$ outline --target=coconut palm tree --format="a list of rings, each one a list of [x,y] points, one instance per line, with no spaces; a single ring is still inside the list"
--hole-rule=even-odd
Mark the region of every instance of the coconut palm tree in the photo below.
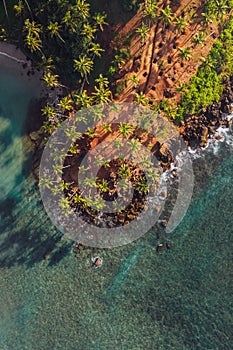
[[[100,191],[100,192],[104,193],[109,192],[109,188],[108,183],[105,179],[103,179],[97,183],[97,187]]]
[[[47,117],[49,119],[55,120],[57,119],[56,117],[57,111],[55,107],[52,107],[47,104],[42,110],[41,109],[43,115]]]
[[[89,138],[93,138],[97,136],[98,136],[98,135],[95,128],[88,127],[87,131],[85,133]]]
[[[78,71],[80,73],[81,77],[84,77],[87,82],[87,75],[90,74],[91,70],[93,69],[93,65],[94,63],[88,56],[84,55],[83,56],[79,56],[79,60],[75,59],[74,60],[74,69]]]
[[[131,75],[129,79],[130,79],[131,82],[133,82],[134,86],[135,89],[139,83],[139,79],[138,79],[136,74],[132,74],[134,75]]]
[[[125,64],[125,59],[121,56],[123,55],[118,55],[117,53],[114,57],[114,64],[119,68],[123,67],[121,66]]]
[[[178,33],[179,33],[183,34],[185,32],[185,28],[186,28],[188,24],[186,20],[182,17],[177,17],[176,19],[175,17],[174,24],[176,29]]]
[[[140,34],[141,38],[141,40],[142,46],[144,44],[147,36],[150,30],[150,29],[143,21],[141,27],[136,29],[136,32]]]
[[[81,153],[80,152],[80,150],[76,147],[78,146],[76,146],[73,144],[72,144],[69,149],[69,152],[73,155]]]
[[[58,126],[54,123],[49,121],[45,121],[47,122],[44,122],[43,126],[43,130],[50,135],[51,135],[56,128]]]
[[[95,88],[94,86],[95,92],[92,93],[92,97],[93,96],[96,103],[99,103],[104,104],[110,102],[111,91],[110,90],[100,86],[99,87],[95,86]]]
[[[213,22],[213,15],[211,14],[205,13],[201,13],[201,17],[202,15],[201,20],[202,22],[205,27],[209,25],[208,24]]]
[[[95,43],[93,42],[92,41],[91,46],[89,50],[93,55],[92,60],[93,60],[95,56],[100,57],[101,57],[101,53],[104,52],[104,49],[102,49],[99,43]]]
[[[179,52],[180,50],[179,57],[183,60],[181,61],[185,60],[189,61],[191,57],[190,53],[190,49],[188,48],[183,49],[183,48],[178,47]]]
[[[194,44],[194,46],[199,45],[199,44],[203,46],[204,46],[205,36],[204,32],[199,32],[201,33],[196,33],[192,39],[192,41]]]
[[[134,129],[132,125],[124,123],[120,123],[119,127],[119,131],[124,137],[128,137],[131,133],[132,135],[133,129]]]
[[[67,111],[71,111],[73,108],[73,103],[72,99],[68,96],[64,96],[66,97],[63,97],[60,101],[58,105],[61,107],[63,113],[65,113]]]
[[[36,36],[28,34],[25,39],[25,42],[27,46],[31,52],[41,51],[42,47],[42,42],[40,38],[38,37],[40,36]]]
[[[96,33],[97,29],[93,27],[88,23],[84,23],[83,25],[83,29],[81,33],[81,34],[85,36],[86,39],[87,37],[87,40],[91,42],[94,38],[95,37],[94,34]]]
[[[33,17],[31,9],[27,0],[19,0],[17,5],[16,3],[13,7],[16,12],[16,15],[19,16],[21,15],[24,9],[23,1],[25,3],[27,7],[31,17],[33,20]],[[5,3],[5,0],[2,1]],[[5,8],[5,5],[4,6]]]
[[[147,106],[149,101],[145,94],[141,91],[140,92],[135,94],[136,102],[141,105],[146,106]]]
[[[105,132],[112,132],[112,129],[111,124],[103,124],[103,126],[102,127]]]
[[[149,26],[151,26],[151,22],[154,23],[157,17],[157,15],[156,13],[158,9],[158,6],[156,5],[157,1],[155,0],[149,0],[145,2],[143,9],[143,17],[147,17],[149,20]]]
[[[166,8],[161,10],[159,16],[159,17],[161,20],[165,28],[166,26],[171,24],[173,20],[172,11],[172,10],[169,6],[167,7]]]
[[[101,74],[103,73],[101,73],[98,78],[95,79],[95,82],[98,83],[100,88],[106,88],[110,85],[109,84],[108,78],[105,77]]]
[[[105,13],[98,13],[94,16],[93,17],[93,18],[100,30],[102,31],[104,30],[103,26],[108,24],[109,23],[105,22],[105,20],[107,16]]]
[[[94,176],[94,175],[90,175],[83,180],[83,185],[86,186],[93,188],[96,188],[97,186],[97,177]]]
[[[147,179],[144,178],[140,179],[140,181],[138,181],[135,187],[137,191],[141,194],[147,194],[149,190],[149,185],[146,180]]]
[[[84,0],[77,0],[76,3],[76,4],[73,9],[74,9],[74,11],[80,16],[81,14],[82,19],[85,20],[89,18],[89,12],[90,4],[88,3]]]
[[[54,22],[50,21],[49,25],[47,27],[48,31],[49,30],[51,37],[55,37],[54,36],[59,38],[63,43],[65,43],[64,39],[61,36],[59,32],[61,28],[61,25],[58,24],[58,22]]]
[[[24,23],[24,26],[23,30],[27,32],[28,34],[28,35],[32,36],[39,37],[41,32],[41,25],[36,23],[34,22],[36,21],[31,21],[28,19],[26,19]]]
[[[132,138],[132,139],[128,141],[128,144],[132,152],[134,153],[139,151],[141,147],[140,141],[137,139]]]
[[[71,126],[73,127],[67,127],[65,131],[65,135],[69,138],[68,139],[72,141],[73,143],[82,138],[82,133],[77,131],[75,126]]]
[[[15,4],[14,7],[13,7],[16,12],[16,16],[21,16],[23,12],[24,8],[23,1],[21,0],[19,0],[18,4]]]
[[[58,87],[59,85],[58,78],[60,77],[57,75],[53,74],[49,71],[45,72],[44,71],[43,79],[49,87]]]
[[[66,197],[62,197],[60,200],[59,205],[62,211],[62,214],[65,216],[67,216],[71,214],[72,213],[69,201],[70,200]]]
[[[92,97],[87,94],[87,90],[85,90],[78,93],[74,94],[75,101],[77,104],[81,104],[79,105],[84,108],[88,108],[92,106],[93,101]]]
[[[74,19],[72,15],[70,10],[69,10],[67,11],[66,11],[65,15],[62,19],[62,22],[65,26],[71,33],[75,33],[77,29],[77,23]]]
[[[119,168],[118,173],[119,176],[123,178],[125,178],[129,177],[131,173],[130,171],[130,167],[126,164],[122,164]]]

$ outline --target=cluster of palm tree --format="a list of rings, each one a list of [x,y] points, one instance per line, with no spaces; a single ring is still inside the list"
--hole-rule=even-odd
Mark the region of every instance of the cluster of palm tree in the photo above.
[[[17,32],[22,32],[26,47],[36,60],[42,67],[45,60],[52,59],[54,63],[54,68],[50,69],[46,68],[45,75],[45,80],[49,86],[53,87],[57,85],[56,78],[59,74],[61,80],[69,81],[74,75],[77,83],[78,81],[78,76],[86,82],[88,81],[87,77],[93,69],[95,57],[100,57],[104,51],[101,47],[97,40],[98,31],[103,31],[106,24],[106,14],[101,12],[93,13],[90,3],[86,0],[67,1],[51,0],[49,3],[45,0],[38,1],[34,0],[19,0],[13,6],[14,11],[16,16],[21,18],[16,23]],[[4,0],[3,0],[6,16],[10,13],[12,18],[12,11],[8,11],[10,5]],[[16,21],[9,17],[9,28],[12,21]],[[68,64],[63,64],[64,58]],[[75,71],[80,73],[75,75]],[[55,69],[56,73],[51,72]]]
[[[26,34],[25,42],[28,48],[31,52],[35,52],[40,51],[41,53],[42,46],[41,33],[42,29],[40,24],[37,24],[33,19],[31,22],[31,20],[27,18],[24,23],[24,26],[23,31],[27,33]]]

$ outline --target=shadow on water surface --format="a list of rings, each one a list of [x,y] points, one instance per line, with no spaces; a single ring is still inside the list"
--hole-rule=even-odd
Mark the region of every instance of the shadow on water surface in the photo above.
[[[0,211],[3,219],[0,225],[1,232],[0,239],[0,267],[10,268],[15,265],[24,265],[30,268],[36,263],[40,262],[49,257],[49,262],[48,266],[52,266],[60,262],[64,257],[70,253],[71,249],[72,243],[64,243],[61,241],[62,235],[54,229],[52,232],[50,223],[48,219],[43,222],[35,216],[29,216],[28,213],[20,214],[20,218],[15,218],[14,212],[19,204],[20,202],[10,197],[0,204]],[[22,228],[18,226],[18,223],[22,222],[24,221]],[[38,210],[43,211],[43,208],[38,208]]]
[[[33,149],[28,149],[28,143],[23,144],[23,152],[22,171],[15,174],[14,181],[14,186],[8,194],[7,198],[0,200],[0,267],[10,268],[15,265],[23,265],[29,268],[45,259],[48,259],[48,266],[52,266],[59,263],[65,256],[69,254],[71,250],[72,242],[67,243],[62,240],[62,234],[53,227],[43,208],[39,195],[39,190],[31,173],[32,165],[32,153]],[[35,101],[32,101],[29,111],[32,107],[35,111]],[[27,131],[24,126],[23,135]],[[32,115],[30,111],[28,115]]]

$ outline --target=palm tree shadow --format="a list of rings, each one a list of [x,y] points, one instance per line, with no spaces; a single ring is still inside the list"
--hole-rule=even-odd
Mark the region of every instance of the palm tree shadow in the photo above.
[[[29,268],[42,261],[48,258],[48,266],[50,267],[58,263],[71,252],[72,242],[66,243],[68,242],[63,243],[62,238],[62,234],[54,228],[52,231],[51,224],[48,218],[40,225],[36,216],[31,216],[30,218],[26,215],[26,221],[22,226],[24,228],[17,227],[17,220],[15,217],[14,211],[19,205],[18,201],[14,198],[9,198],[0,203],[0,212],[3,219],[0,224],[0,267],[5,268],[10,268],[16,265],[23,265]],[[24,218],[23,214],[20,220]],[[45,213],[42,214],[46,217]]]

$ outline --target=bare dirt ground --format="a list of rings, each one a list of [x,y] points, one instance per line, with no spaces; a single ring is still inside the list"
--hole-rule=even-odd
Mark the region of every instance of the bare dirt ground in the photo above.
[[[161,1],[158,5],[159,9],[164,8],[169,5],[172,9],[174,18],[182,16],[188,24],[185,29],[184,33],[178,32],[173,23],[166,27],[162,23],[161,19],[157,18],[155,23],[152,24],[144,45],[142,45],[140,35],[134,31],[142,25],[142,11],[135,15],[118,33],[122,42],[129,33],[133,33],[133,37],[130,48],[131,57],[121,69],[124,74],[116,83],[123,81],[126,82],[126,87],[123,92],[117,96],[116,101],[132,102],[135,98],[135,87],[133,83],[129,78],[135,73],[139,81],[138,90],[143,92],[154,103],[158,102],[165,98],[171,103],[179,102],[180,94],[177,89],[178,85],[189,82],[190,78],[196,74],[198,68],[202,62],[201,59],[206,58],[210,50],[220,34],[221,29],[216,23],[203,24],[201,15],[204,10],[204,4],[201,5],[199,0],[181,0],[179,6],[173,7],[169,1]],[[195,34],[204,32],[205,40],[203,44],[194,45],[193,40]],[[183,59],[179,56],[180,52],[179,48],[184,49],[188,48],[190,51],[190,60]]]

